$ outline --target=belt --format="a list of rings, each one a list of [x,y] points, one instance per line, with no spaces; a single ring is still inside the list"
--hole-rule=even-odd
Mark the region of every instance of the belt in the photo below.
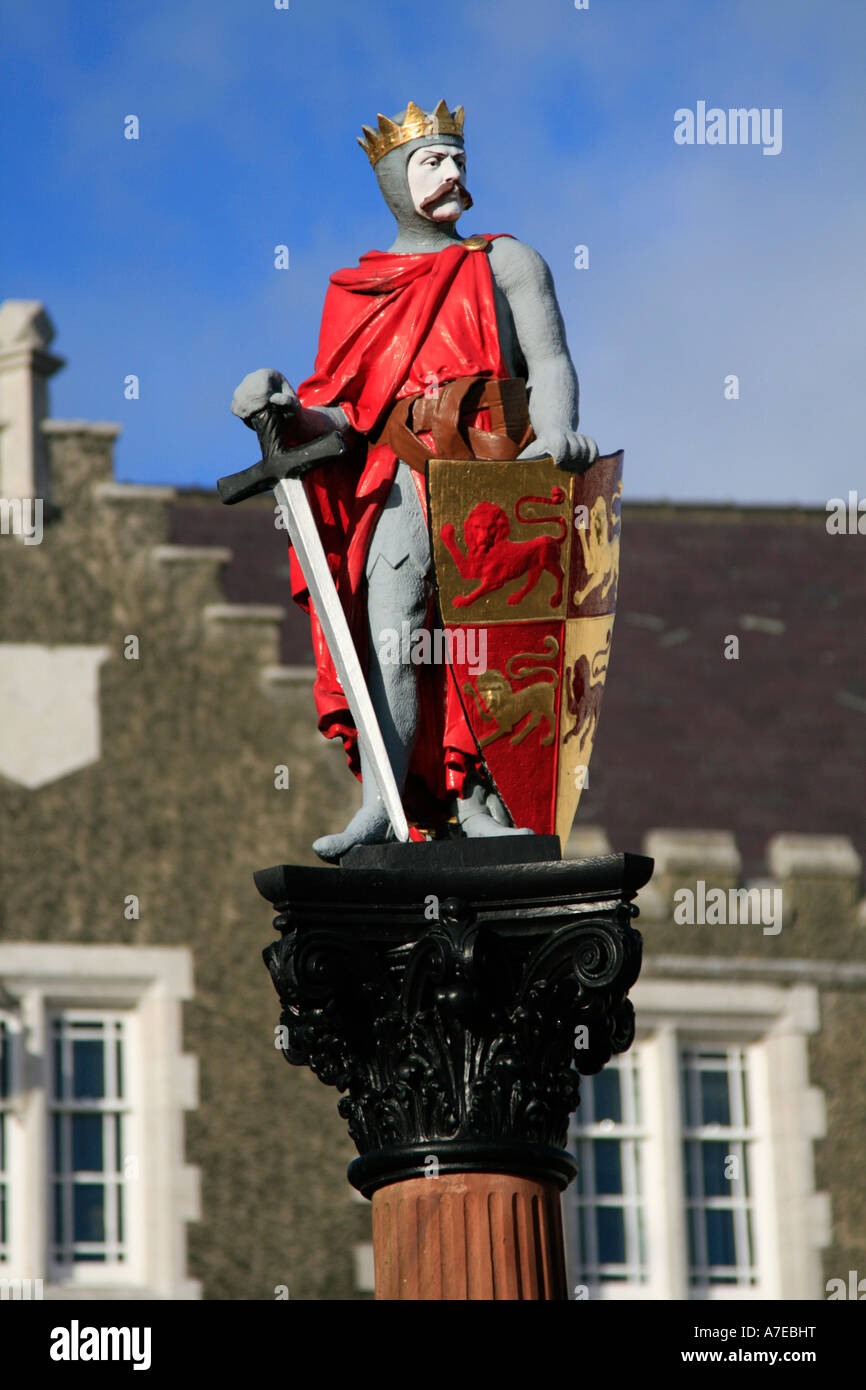
[[[456,379],[445,384],[432,395],[421,394],[397,400],[373,442],[389,444],[396,456],[422,473],[427,460],[434,457],[461,459],[514,460],[534,437],[529,417],[525,381],[521,378],[495,379],[476,376]],[[482,410],[490,411],[492,430],[483,430],[469,425],[461,418]],[[432,451],[415,436],[422,431],[432,433],[435,447]]]

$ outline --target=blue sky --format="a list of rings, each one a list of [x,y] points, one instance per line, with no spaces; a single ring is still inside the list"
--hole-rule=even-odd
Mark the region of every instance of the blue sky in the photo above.
[[[58,330],[54,346],[70,363],[53,382],[53,415],[120,422],[116,472],[121,479],[205,486],[253,460],[256,443],[228,411],[234,386],[249,369],[278,366],[295,385],[311,372],[328,274],[393,240],[393,225],[355,136],[378,112],[439,101],[465,105],[469,184],[476,205],[460,224],[462,233],[508,231],[535,246],[551,264],[581,385],[581,426],[605,451],[625,447],[627,497],[819,503],[866,485],[863,436],[866,203],[863,169],[866,4],[853,0],[593,0],[583,12],[570,0],[447,0],[434,6],[296,0],[278,11],[271,0],[151,0],[147,5],[0,1],[3,205],[0,215],[0,295],[43,300]],[[679,146],[673,141],[674,111],[704,101],[710,106],[782,108],[782,152],[766,157],[758,146]],[[290,270],[273,269],[273,247],[289,245]],[[123,399],[126,374],[140,376],[140,400]],[[140,140],[122,138],[127,114],[140,117]],[[575,245],[589,246],[589,269],[574,269]],[[725,400],[724,378],[737,374],[741,398]]]

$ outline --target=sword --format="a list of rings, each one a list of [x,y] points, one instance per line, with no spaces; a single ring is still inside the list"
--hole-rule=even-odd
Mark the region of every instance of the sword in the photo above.
[[[244,421],[257,430],[263,457],[249,468],[217,480],[218,493],[224,504],[232,505],[258,493],[272,491],[283,510],[291,540],[358,733],[359,744],[366,756],[398,841],[409,842],[409,829],[398,789],[346,617],[329,568],[303,481],[303,475],[326,460],[337,458],[347,452],[344,438],[336,431],[285,451],[279,443],[280,418],[271,406]]]

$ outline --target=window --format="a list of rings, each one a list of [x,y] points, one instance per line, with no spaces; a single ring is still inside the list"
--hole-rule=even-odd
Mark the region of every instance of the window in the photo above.
[[[563,1197],[570,1284],[576,1296],[606,1299],[810,1299],[824,1296],[819,1250],[829,1239],[829,1205],[826,1196],[814,1191],[813,1141],[824,1134],[822,1095],[808,1084],[807,1037],[818,1029],[817,993],[812,986],[776,984],[768,962],[769,983],[696,979],[700,963],[682,959],[683,979],[641,978],[632,992],[639,1025],[635,1044],[597,1076],[581,1080],[581,1104],[572,1122],[570,1145],[581,1171]]]
[[[579,1165],[575,1188],[578,1281],[586,1285],[610,1282],[646,1282],[646,1250],[642,1152],[645,1137],[641,1124],[640,1072],[635,1054],[629,1053],[616,1058],[601,1074],[583,1080],[574,1151]]]
[[[127,1261],[129,1185],[125,1180],[126,1146],[130,1128],[126,1052],[130,1021],[119,1014],[102,1015],[72,1011],[55,1014],[51,1021],[51,1151],[50,1174],[53,1216],[52,1261],[62,1278],[70,1265],[95,1262],[120,1265]]]
[[[183,1111],[196,1105],[196,1060],[181,1053],[181,1001],[191,996],[191,955],[185,948],[0,943],[0,986],[16,1005],[0,1035],[3,1047],[0,1075],[0,1194],[4,1198],[0,1249],[5,1277],[43,1280],[45,1298],[198,1298],[200,1287],[186,1276],[185,1223],[198,1219],[197,1170],[185,1165]]]
[[[690,1283],[693,1288],[729,1284],[753,1288],[757,1282],[753,1234],[754,1219],[749,1178],[753,1134],[749,1128],[747,1057],[743,1048],[733,1047],[722,1050],[682,1048],[681,1064],[684,1145],[683,1150],[689,1242]]]

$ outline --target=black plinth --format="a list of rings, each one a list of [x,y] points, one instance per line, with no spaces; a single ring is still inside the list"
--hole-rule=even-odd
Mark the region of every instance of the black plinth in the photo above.
[[[559,836],[496,836],[488,838],[460,838],[404,843],[390,843],[356,847],[340,860],[343,869],[379,868],[423,870],[427,868],[446,869],[464,867],[485,867],[498,868],[506,865],[549,862],[561,859]]]
[[[559,860],[556,837],[506,837],[378,846],[353,851],[337,870],[281,865],[255,874],[258,890],[275,907],[282,938],[263,951],[282,1005],[289,1063],[309,1066],[323,1082],[345,1093],[338,1106],[361,1156],[349,1168],[350,1181],[369,1197],[378,1187],[423,1174],[432,1155],[440,1172],[506,1172],[555,1180],[563,1188],[574,1174],[574,1159],[564,1150],[568,1121],[579,1100],[579,1074],[593,1074],[634,1039],[634,1013],[626,994],[640,972],[641,936],[631,924],[638,911],[631,900],[652,875],[652,860],[629,853],[579,861]]]

